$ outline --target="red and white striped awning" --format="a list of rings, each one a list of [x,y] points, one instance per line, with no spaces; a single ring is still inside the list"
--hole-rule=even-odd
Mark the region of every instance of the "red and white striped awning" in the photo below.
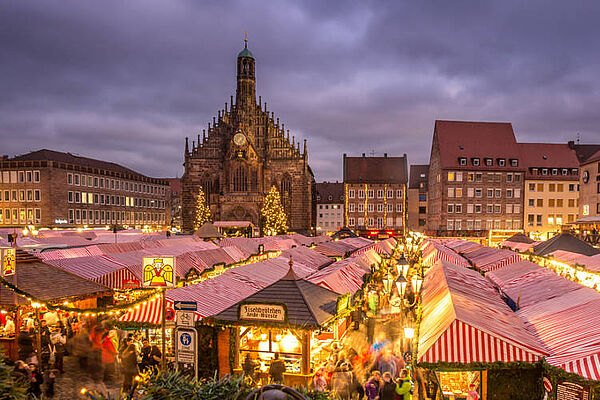
[[[586,357],[579,359],[570,361],[559,365],[560,367],[564,369],[568,372],[574,373],[589,379],[596,380],[600,380],[600,352],[590,355]],[[551,358],[548,363],[553,364]]]
[[[456,362],[461,363],[484,362],[509,362],[520,361],[535,362],[539,360],[541,356],[539,352],[487,333],[461,321],[455,320],[451,325],[420,358],[419,362]]]
[[[140,322],[154,324],[161,324],[162,312],[161,298],[153,298],[153,299],[134,308],[133,310],[126,313],[119,318],[120,321],[129,322]],[[165,300],[167,309],[173,308],[173,300],[166,298]],[[196,321],[200,320],[200,315],[195,312],[195,319]]]

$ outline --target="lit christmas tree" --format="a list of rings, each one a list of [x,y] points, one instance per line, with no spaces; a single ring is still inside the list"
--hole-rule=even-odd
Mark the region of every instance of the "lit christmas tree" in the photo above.
[[[208,221],[211,217],[210,208],[207,203],[202,187],[200,187],[197,199],[196,213],[195,224],[195,230],[199,229],[202,225]]]
[[[282,205],[279,192],[275,186],[272,186],[266,197],[263,205],[261,209],[263,235],[270,236],[287,233],[288,228],[287,221],[287,217]]]

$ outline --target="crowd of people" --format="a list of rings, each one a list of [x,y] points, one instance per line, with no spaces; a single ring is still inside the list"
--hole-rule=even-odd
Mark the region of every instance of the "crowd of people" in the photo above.
[[[149,340],[138,333],[129,333],[116,329],[108,320],[100,321],[94,318],[89,319],[52,312],[48,312],[39,318],[39,323],[30,315],[25,315],[17,337],[18,359],[14,365],[13,376],[28,387],[28,392],[32,398],[40,398],[42,394],[47,398],[53,398],[55,380],[65,372],[64,357],[69,355],[77,359],[80,372],[88,375],[94,382],[121,386],[122,393],[131,393],[134,387],[135,376],[142,372],[155,372],[161,364],[162,354],[157,345],[150,345]]]
[[[394,352],[392,344],[387,340],[381,339],[374,342],[371,346],[367,345],[359,352],[348,346],[344,347],[334,343],[329,357],[325,365],[316,372],[313,381],[314,389],[320,391],[328,391],[343,400],[365,399],[370,400],[394,400],[398,397],[403,400],[411,400],[414,388],[409,372],[402,357],[397,356]]]

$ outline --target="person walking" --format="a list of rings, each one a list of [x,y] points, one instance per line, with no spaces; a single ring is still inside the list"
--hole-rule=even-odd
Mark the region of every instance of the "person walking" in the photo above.
[[[105,383],[112,381],[116,373],[115,365],[116,361],[117,349],[117,345],[116,330],[105,331],[102,341],[102,357],[101,359],[103,367],[104,373],[104,379]]]
[[[391,372],[384,372],[383,377],[383,382],[380,389],[379,396],[379,400],[396,400],[396,384],[393,380]]]
[[[64,373],[64,367],[63,363],[64,357],[66,350],[66,329],[61,325],[62,321],[57,329],[51,333],[50,338],[51,345],[54,346],[55,356],[55,360],[53,368],[59,371],[61,374]]]
[[[44,383],[43,374],[38,369],[36,364],[30,362],[29,366],[30,372],[31,381],[30,379],[30,384],[28,392],[36,398],[40,398],[42,393],[41,385]]]
[[[129,396],[132,389],[133,381],[134,377],[138,374],[137,351],[134,345],[131,337],[127,337],[125,345],[126,345],[122,353],[122,363],[123,375],[122,392],[127,396]]]
[[[140,369],[143,373],[149,369],[153,372],[159,368],[160,362],[162,358],[162,354],[158,346],[154,345],[150,346],[149,340],[145,339],[141,350],[141,358]]]
[[[396,394],[400,396],[402,400],[412,400],[413,390],[413,384],[409,376],[409,371],[406,369],[402,369],[396,387]]]

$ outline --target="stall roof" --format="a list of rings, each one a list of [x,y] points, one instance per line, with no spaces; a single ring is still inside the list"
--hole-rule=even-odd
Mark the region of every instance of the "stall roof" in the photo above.
[[[504,241],[516,243],[522,243],[529,244],[534,243],[534,240],[533,240],[528,236],[522,233],[517,233]]]
[[[320,269],[332,263],[332,259],[326,256],[321,254],[314,250],[307,247],[302,246],[283,251],[279,257],[289,260],[293,260],[296,264],[297,263],[310,267],[316,270]]]
[[[314,327],[323,326],[336,315],[336,307],[338,294],[318,285],[300,278],[290,269],[287,274],[276,282],[257,292],[245,298],[243,302],[276,303],[282,303],[286,305],[289,324],[296,327]],[[215,316],[216,320],[233,321],[238,321],[238,302]]]
[[[503,250],[495,248],[485,247],[480,247],[482,248],[469,252],[461,254],[467,259],[478,269],[485,272],[492,271],[498,269],[515,262],[519,262],[521,260],[521,256],[517,253],[507,250]]]
[[[535,361],[548,353],[543,344],[530,332],[525,327],[523,323],[503,301],[491,283],[475,271],[440,260],[427,274],[424,282],[422,299],[423,309],[423,316],[420,329],[418,362],[458,362],[462,363],[481,362],[490,362]]]
[[[600,254],[600,250],[593,247],[587,243],[567,233],[562,233],[550,239],[535,246],[533,249],[534,254],[541,256],[544,256],[558,250],[565,250],[573,253],[577,253],[589,256]]]
[[[198,230],[194,232],[194,235],[201,238],[206,239],[210,239],[219,238],[223,237],[223,236],[218,230],[215,226],[215,225],[210,222],[207,222],[201,226]]]
[[[6,277],[7,281],[37,299],[50,302],[72,297],[92,297],[110,293],[111,289],[105,286],[80,277],[40,261],[39,259],[31,262],[17,262],[16,274],[11,277]],[[3,304],[23,304],[16,294],[0,283],[0,298]]]

